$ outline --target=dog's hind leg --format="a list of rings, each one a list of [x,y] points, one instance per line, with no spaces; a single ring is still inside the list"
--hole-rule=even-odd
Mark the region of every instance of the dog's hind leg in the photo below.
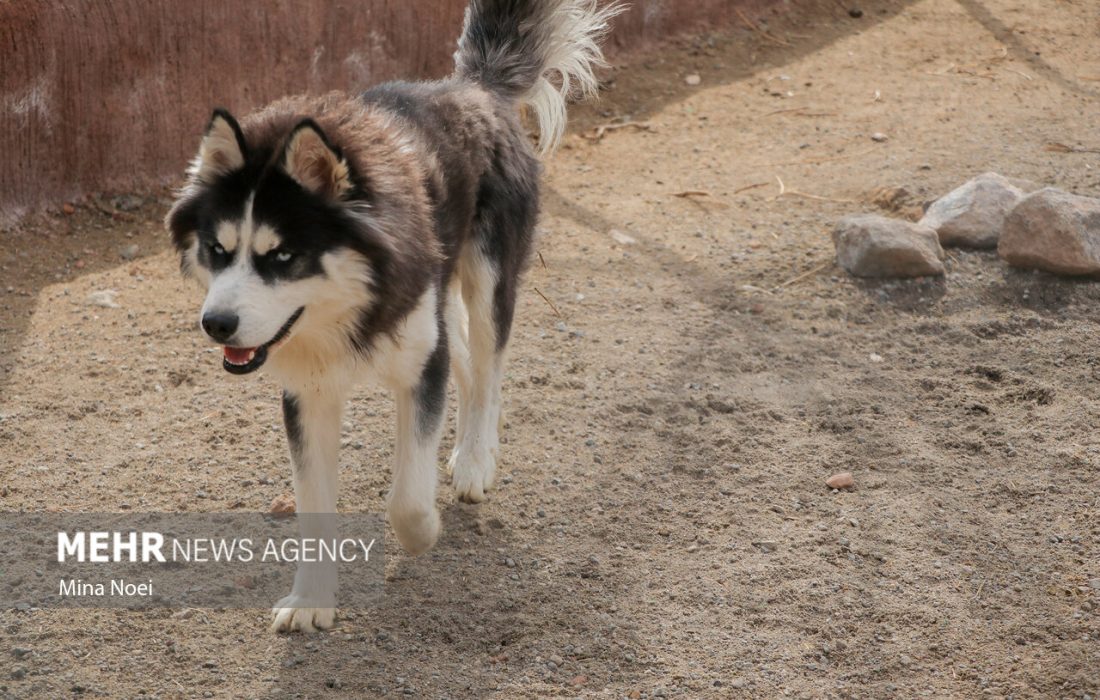
[[[296,509],[300,534],[304,538],[330,539],[336,537],[337,474],[340,433],[345,395],[339,386],[332,384],[284,392],[283,401],[284,419],[293,462]],[[337,585],[335,562],[323,563],[301,563],[297,569],[292,592],[274,605],[272,630],[309,632],[333,626],[335,612],[335,597]]]
[[[460,265],[464,298],[469,316],[469,384],[465,392],[459,391],[460,402],[457,440],[449,462],[453,486],[460,500],[476,503],[485,500],[485,492],[494,485],[501,416],[501,393],[506,345],[514,310],[515,296],[515,280],[502,280],[498,266],[479,252],[465,257]]]
[[[452,482],[460,501],[483,502],[487,490],[494,484],[501,417],[501,387],[506,349],[511,332],[519,282],[530,252],[538,208],[538,179],[540,167],[526,145],[524,132],[514,124],[513,129],[499,134],[490,163],[479,184],[473,231],[458,257],[457,271],[468,316],[469,368],[469,389],[459,407],[460,423],[455,447],[450,460]]]
[[[467,413],[469,408],[471,388],[471,373],[468,325],[468,317],[461,291],[461,283],[456,274],[450,283],[446,305],[445,315],[452,372],[454,377],[457,397],[456,435],[464,435]]]

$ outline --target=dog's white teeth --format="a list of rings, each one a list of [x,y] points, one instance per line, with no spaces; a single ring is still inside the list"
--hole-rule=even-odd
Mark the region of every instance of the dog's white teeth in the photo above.
[[[255,351],[253,351],[249,353],[248,358],[246,362],[251,362],[255,357]]]

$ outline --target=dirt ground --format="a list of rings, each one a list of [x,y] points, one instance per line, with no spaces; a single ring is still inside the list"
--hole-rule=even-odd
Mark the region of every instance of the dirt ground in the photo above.
[[[1011,270],[993,254],[950,250],[946,279],[881,283],[852,280],[834,265],[828,226],[843,214],[871,210],[876,189],[903,186],[910,195],[882,203],[906,215],[972,176],[988,170],[1100,196],[1100,156],[1047,150],[1047,143],[1100,148],[1100,26],[1091,0],[923,0],[864,4],[860,19],[836,4],[770,24],[767,35],[742,28],[686,41],[616,67],[601,105],[576,111],[573,134],[549,166],[540,256],[526,281],[506,384],[508,421],[499,488],[483,506],[467,506],[442,490],[445,533],[432,553],[411,559],[387,535],[387,593],[378,609],[342,612],[337,630],[314,636],[272,636],[266,611],[135,612],[42,610],[0,612],[0,697],[685,697],[947,697],[1083,698],[1100,696],[1100,488],[1098,284]],[[0,509],[261,511],[290,487],[277,387],[267,378],[229,378],[195,331],[198,291],[180,278],[158,222],[168,197],[89,199],[0,236]],[[365,387],[348,410],[341,464],[341,509],[381,512],[392,458],[393,407],[385,393]],[[842,469],[855,473],[856,489],[834,494],[823,481]],[[89,292],[116,289],[119,308],[88,306]],[[595,140],[596,126],[635,121]],[[122,261],[119,250],[134,243],[137,257]]]

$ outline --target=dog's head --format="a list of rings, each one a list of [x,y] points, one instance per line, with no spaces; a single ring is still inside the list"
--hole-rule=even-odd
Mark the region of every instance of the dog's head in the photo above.
[[[350,164],[313,119],[297,119],[249,141],[247,132],[227,111],[216,110],[189,171],[188,182],[166,218],[166,225],[181,256],[181,268],[207,289],[200,316],[200,329],[214,342],[224,346],[224,369],[238,375],[258,370],[273,352],[292,343],[323,342],[341,334],[341,326],[354,325],[373,300],[375,266],[384,263],[385,252],[362,234],[365,203],[363,186]]]

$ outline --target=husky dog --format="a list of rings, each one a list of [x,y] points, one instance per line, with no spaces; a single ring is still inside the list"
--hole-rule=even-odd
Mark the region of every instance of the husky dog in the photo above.
[[[297,510],[304,515],[336,512],[337,470],[343,407],[352,386],[362,379],[375,379],[394,390],[397,409],[396,462],[386,511],[402,547],[416,555],[434,546],[441,528],[436,505],[437,460],[449,373],[453,372],[458,400],[457,439],[449,461],[452,484],[460,501],[481,502],[495,480],[503,365],[520,278],[528,260],[538,211],[540,164],[537,156],[552,151],[564,131],[567,97],[592,96],[598,85],[592,69],[603,61],[599,44],[619,6],[598,7],[596,0],[471,0],[455,59],[455,74],[441,82],[385,83],[356,96],[339,93],[284,98],[238,121],[225,110],[214,111],[184,187],[165,220],[185,272],[207,289],[199,321],[204,334],[224,348],[223,369],[242,376],[264,367],[282,384],[284,420],[292,459]],[[275,605],[273,629],[287,631],[330,627],[334,621],[335,571],[302,566],[290,594]],[[531,145],[518,115],[521,105],[531,108],[539,127],[539,154]],[[302,536],[315,536],[324,526],[303,518]]]

